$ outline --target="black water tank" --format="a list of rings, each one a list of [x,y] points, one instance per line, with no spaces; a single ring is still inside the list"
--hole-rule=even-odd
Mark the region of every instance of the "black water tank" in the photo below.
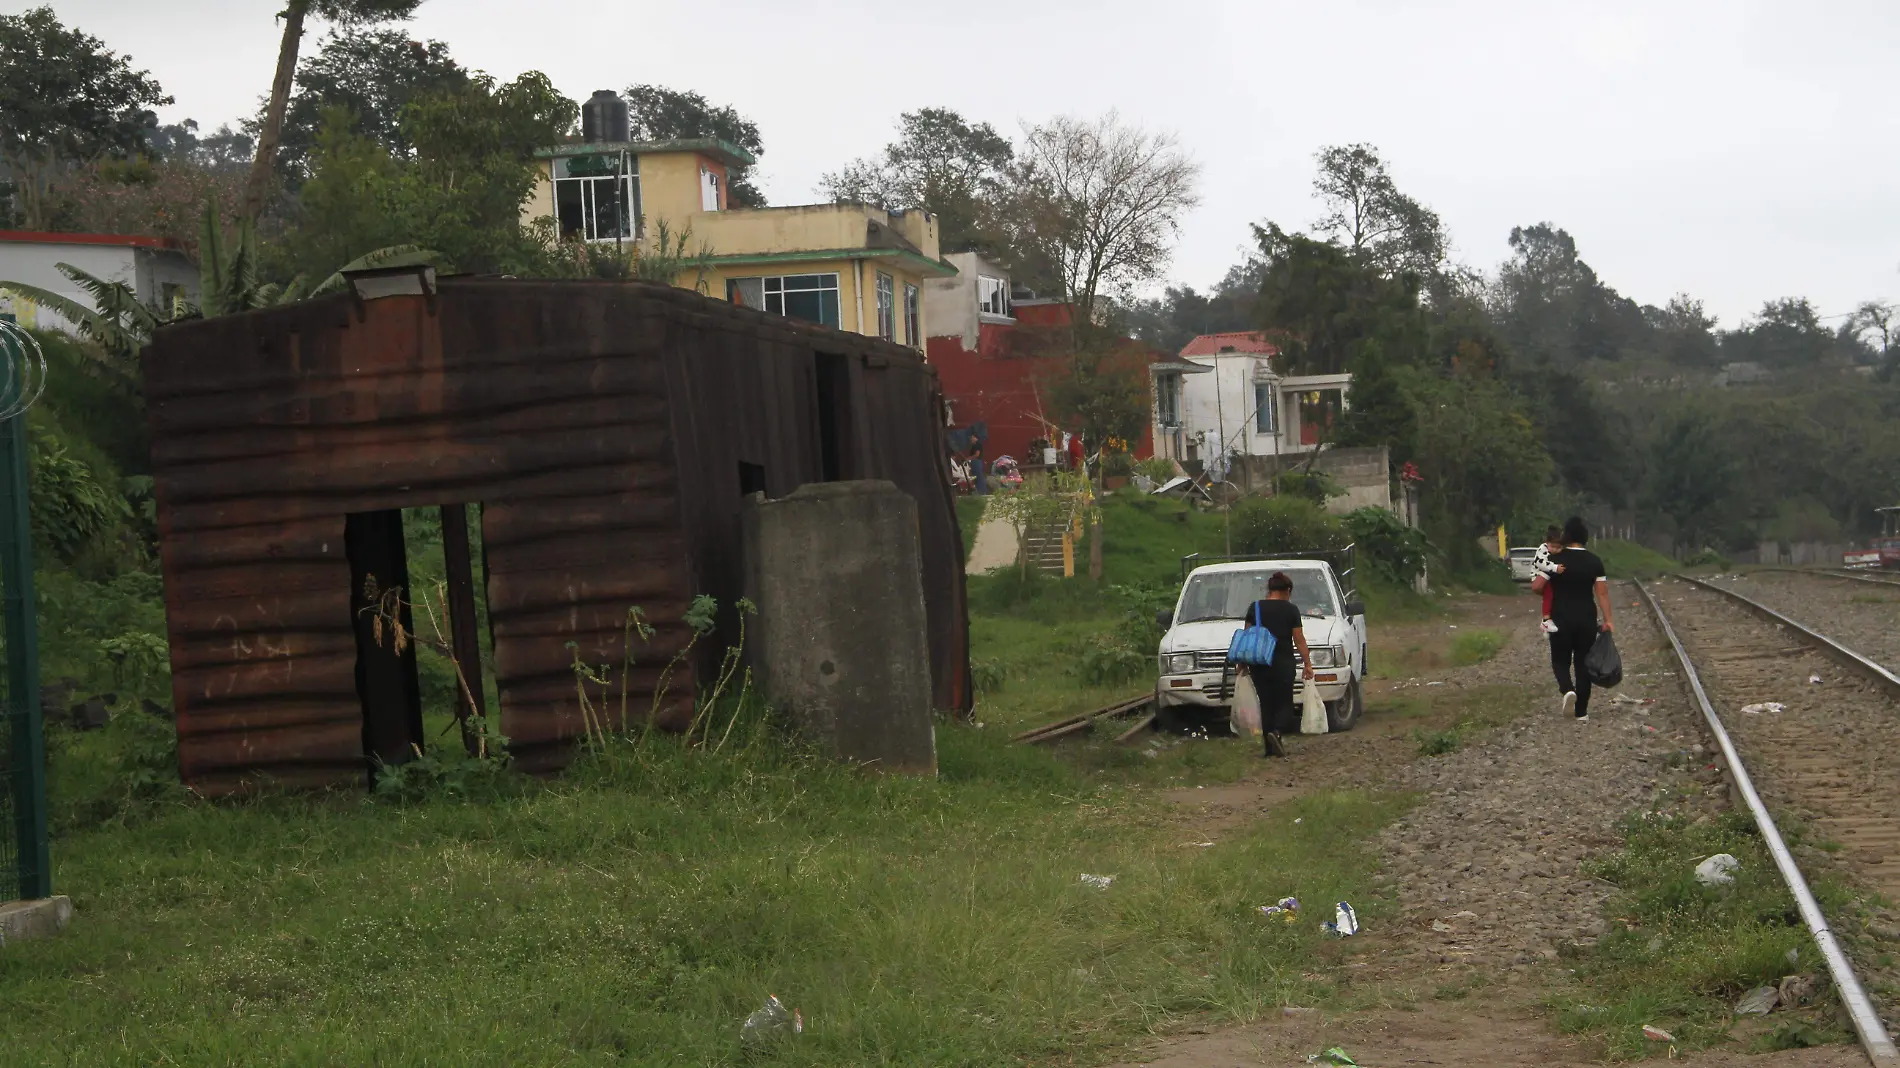
[[[588,142],[626,142],[630,140],[630,123],[628,105],[618,94],[611,90],[597,90],[582,108],[582,125],[583,139]]]

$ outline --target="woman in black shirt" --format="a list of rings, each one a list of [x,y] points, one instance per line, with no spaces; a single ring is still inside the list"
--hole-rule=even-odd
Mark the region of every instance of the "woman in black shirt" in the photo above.
[[[1562,710],[1587,723],[1592,684],[1583,664],[1599,632],[1611,632],[1613,627],[1606,573],[1600,558],[1585,548],[1590,535],[1583,519],[1574,516],[1566,522],[1563,533],[1564,549],[1550,558],[1554,573],[1533,577],[1533,589],[1541,593],[1547,584],[1552,591],[1550,618],[1556,629],[1549,636],[1552,667],[1561,696]]]
[[[1267,582],[1267,599],[1255,603],[1246,616],[1250,626],[1256,618],[1276,639],[1272,665],[1264,667],[1237,666],[1237,671],[1249,673],[1260,699],[1265,751],[1268,756],[1285,756],[1282,733],[1297,733],[1300,728],[1300,711],[1294,699],[1295,661],[1288,648],[1297,648],[1300,668],[1309,685],[1313,676],[1299,608],[1291,601],[1293,582],[1285,572],[1275,572]]]

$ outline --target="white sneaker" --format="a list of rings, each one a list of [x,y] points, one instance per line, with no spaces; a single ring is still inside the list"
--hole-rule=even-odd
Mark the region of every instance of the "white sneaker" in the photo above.
[[[1562,711],[1565,716],[1573,716],[1577,700],[1577,694],[1573,691],[1564,693],[1561,703]]]

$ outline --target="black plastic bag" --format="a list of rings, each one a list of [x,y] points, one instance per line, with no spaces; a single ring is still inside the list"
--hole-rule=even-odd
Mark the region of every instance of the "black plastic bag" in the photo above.
[[[1622,680],[1623,670],[1620,655],[1611,632],[1604,631],[1599,633],[1584,660],[1583,668],[1595,686],[1607,688],[1615,687]]]

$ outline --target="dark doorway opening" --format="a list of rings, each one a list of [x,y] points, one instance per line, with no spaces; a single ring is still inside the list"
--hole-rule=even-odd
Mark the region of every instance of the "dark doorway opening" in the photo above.
[[[414,622],[410,606],[410,583],[401,509],[350,514],[346,519],[345,542],[352,583],[350,603],[356,650],[355,680],[363,711],[363,745],[373,779],[378,764],[395,765],[413,759],[423,742],[420,688],[417,670]]]
[[[851,477],[852,438],[849,366],[845,355],[819,352],[815,354],[817,397],[817,411],[820,439],[822,481],[841,481]]]
[[[738,466],[739,485],[741,497],[749,497],[754,494],[767,494],[765,467],[761,465],[739,461]]]

